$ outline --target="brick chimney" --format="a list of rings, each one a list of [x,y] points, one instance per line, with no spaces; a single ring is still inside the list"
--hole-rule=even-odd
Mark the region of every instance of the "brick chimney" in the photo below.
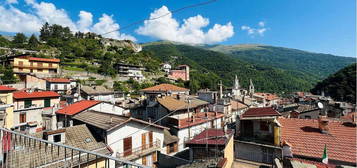
[[[328,128],[329,121],[326,116],[319,116],[318,121],[320,131],[325,134],[329,132],[329,126]]]

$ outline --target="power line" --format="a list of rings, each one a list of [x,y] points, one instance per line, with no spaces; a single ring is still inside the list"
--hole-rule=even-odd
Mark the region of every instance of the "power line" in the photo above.
[[[100,34],[98,35],[104,35],[120,30],[126,29],[134,25],[139,24],[145,21],[150,20],[154,20],[167,16],[167,15],[177,13],[182,11],[186,9],[202,6],[212,3],[216,1],[219,1],[217,0],[211,0],[207,1],[190,5],[182,7],[178,9],[172,11],[160,16],[153,18],[144,19],[137,21],[131,23],[127,25],[117,29],[107,32]]]

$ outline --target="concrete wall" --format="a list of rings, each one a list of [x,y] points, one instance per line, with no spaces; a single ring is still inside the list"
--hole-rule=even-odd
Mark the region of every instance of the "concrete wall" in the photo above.
[[[276,157],[281,157],[282,153],[281,149],[271,147],[252,143],[253,144],[236,141],[234,142],[235,152],[235,158],[247,160],[257,162],[271,164]]]
[[[39,78],[29,75],[26,75],[26,88],[37,88],[42,90],[46,90],[46,80]]]
[[[124,114],[129,113],[129,111],[118,106],[113,105],[108,103],[103,102],[101,103],[100,103],[90,108],[89,109],[89,110],[93,110],[107,113],[119,115],[126,115]]]

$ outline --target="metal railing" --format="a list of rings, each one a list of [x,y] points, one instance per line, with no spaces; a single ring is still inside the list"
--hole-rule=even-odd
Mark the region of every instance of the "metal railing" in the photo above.
[[[119,153],[118,151],[117,156],[117,157],[121,158],[130,157],[134,155],[137,156],[139,156],[147,152],[149,152],[157,149],[160,148],[160,140],[157,140],[151,143],[146,144],[139,147],[134,148],[127,150],[123,151],[125,152]]]
[[[109,168],[124,167],[127,165],[133,167],[143,168],[149,167],[143,165],[107,155],[102,151],[109,151],[106,146],[90,151],[62,144],[56,143],[10,130],[4,128],[0,128],[1,143],[0,154],[0,168],[21,168],[36,167],[41,168],[66,167],[100,167]]]

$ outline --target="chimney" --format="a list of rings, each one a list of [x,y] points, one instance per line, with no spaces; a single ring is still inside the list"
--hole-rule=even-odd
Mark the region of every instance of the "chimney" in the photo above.
[[[319,116],[318,120],[319,128],[321,132],[321,133],[326,134],[329,132],[329,128],[328,125],[329,121],[326,116]]]

